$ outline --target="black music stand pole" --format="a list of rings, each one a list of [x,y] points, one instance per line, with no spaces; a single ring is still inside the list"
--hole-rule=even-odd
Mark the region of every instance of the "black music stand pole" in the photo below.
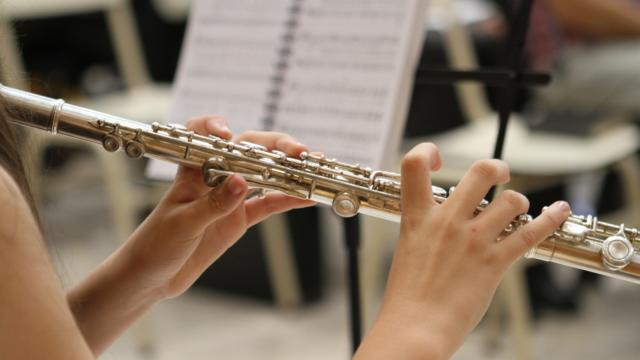
[[[510,33],[507,43],[506,62],[504,67],[491,69],[457,70],[438,68],[427,68],[417,69],[416,84],[452,84],[459,81],[476,81],[485,85],[499,88],[498,110],[499,125],[495,142],[493,157],[497,159],[502,159],[509,118],[513,110],[517,96],[517,91],[522,88],[547,85],[551,80],[551,75],[544,73],[536,73],[523,71],[522,66],[524,50],[533,0],[521,0],[510,23]],[[486,199],[491,201],[496,188],[492,188]]]
[[[359,267],[360,225],[358,215],[353,217],[344,219],[344,232],[347,255],[348,267],[349,304],[352,350],[354,354],[357,349],[362,339],[362,320],[361,307],[360,284],[359,278],[360,274]]]
[[[496,159],[502,159],[505,139],[509,119],[514,107],[518,89],[517,80],[521,77],[523,57],[533,0],[522,0],[516,12],[514,20],[511,24],[511,32],[508,40],[507,57],[507,62],[506,66],[510,69],[513,76],[500,91],[500,101],[498,105],[499,126],[495,144],[493,157]],[[496,189],[494,186],[486,197],[489,201],[493,199]]]

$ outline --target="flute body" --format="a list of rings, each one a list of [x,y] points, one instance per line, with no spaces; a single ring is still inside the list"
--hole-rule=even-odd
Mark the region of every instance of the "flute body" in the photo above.
[[[239,174],[246,180],[250,187],[259,191],[276,191],[300,198],[309,199],[331,206],[335,213],[343,217],[349,217],[361,213],[396,222],[400,222],[400,175],[393,172],[379,171],[303,152],[298,159],[276,150],[269,150],[260,145],[244,142],[234,143],[215,136],[201,136],[178,125],[146,124],[102,113],[5,86],[0,84],[0,103],[9,120],[15,123],[100,144],[106,150],[112,152],[122,150],[131,158],[150,157],[202,170],[206,185],[216,186],[231,174]],[[548,238],[527,253],[526,257],[549,261],[640,284],[640,236],[637,229],[603,222],[592,216],[572,215]],[[532,220],[531,216],[524,214],[515,218],[504,231],[505,236]],[[432,189],[434,198],[439,204],[446,200],[449,192],[435,185]],[[484,201],[477,206],[477,212],[481,212],[488,203]]]

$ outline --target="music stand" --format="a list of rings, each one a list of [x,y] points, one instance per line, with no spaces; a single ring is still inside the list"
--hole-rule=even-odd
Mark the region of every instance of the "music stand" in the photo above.
[[[509,37],[507,41],[506,62],[502,67],[491,69],[459,70],[444,68],[427,68],[417,69],[415,79],[416,85],[436,84],[443,85],[451,85],[459,81],[475,81],[485,85],[499,88],[498,110],[499,120],[499,125],[494,148],[493,158],[501,159],[509,120],[514,108],[517,98],[517,91],[521,88],[548,85],[551,80],[550,74],[530,72],[523,70],[523,55],[533,0],[522,0],[517,8],[508,9],[516,15],[511,17]],[[344,230],[348,261],[348,276],[352,347],[354,354],[361,342],[362,332],[359,275],[359,262],[360,226],[358,216],[344,220]],[[496,192],[494,186],[487,196],[487,200],[491,200]]]

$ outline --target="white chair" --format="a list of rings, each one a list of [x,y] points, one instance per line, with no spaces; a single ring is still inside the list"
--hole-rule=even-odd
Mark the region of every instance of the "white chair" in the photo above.
[[[640,146],[640,134],[635,126],[623,123],[595,135],[583,138],[533,132],[528,129],[520,116],[512,115],[507,133],[504,151],[504,158],[511,168],[512,180],[508,187],[521,192],[528,192],[565,181],[575,175],[593,172],[605,168],[613,168],[619,171],[627,198],[626,223],[637,223],[640,218],[640,190],[636,187],[640,172],[636,152]],[[408,139],[403,145],[401,153],[405,153],[415,144],[426,141],[435,143],[439,147],[443,161],[443,168],[438,172],[432,174],[434,184],[446,187],[457,183],[465,172],[477,159],[491,158],[498,124],[497,115],[490,108],[482,85],[471,83],[456,84],[457,95],[468,124],[441,135]],[[498,292],[498,297],[503,298],[508,309],[516,343],[517,359],[531,359],[529,311],[521,264],[517,264],[506,276]],[[373,223],[364,229],[365,234],[370,233],[371,238],[366,238],[363,251],[363,288],[365,292],[364,300],[371,299],[379,288],[376,284],[381,276],[380,262],[385,250],[384,242],[398,233],[396,228],[387,226],[375,220],[365,219],[366,223]],[[445,37],[445,45],[451,67],[459,69],[474,69],[478,67],[471,42],[465,28],[456,19],[449,0],[433,1],[432,6],[438,6],[441,14],[448,16]],[[373,305],[366,304],[365,309],[371,312]]]

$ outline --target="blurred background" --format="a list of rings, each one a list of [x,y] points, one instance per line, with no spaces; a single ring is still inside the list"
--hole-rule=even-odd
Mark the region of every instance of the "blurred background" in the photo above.
[[[526,50],[526,67],[552,73],[555,82],[546,88],[520,91],[505,151],[514,172],[512,187],[529,195],[532,215],[557,199],[568,199],[576,213],[597,215],[616,224],[640,225],[636,125],[640,109],[640,10],[634,1],[590,0],[537,0],[534,4]],[[345,254],[340,221],[325,209],[316,208],[293,212],[254,229],[213,266],[185,296],[159,304],[104,355],[103,359],[330,359],[347,358],[350,354],[346,285]],[[141,121],[166,120],[175,72],[189,11],[190,0],[4,0],[0,2],[0,77],[3,83]],[[501,287],[488,314],[454,359],[637,359],[640,355],[640,324],[635,313],[640,300],[639,286],[537,261],[523,261],[510,273],[511,285]],[[153,206],[167,186],[144,178],[144,162],[102,155],[102,149],[64,139],[23,135],[24,144],[33,155],[31,175],[51,250],[63,282],[68,286],[82,277],[111,253]],[[453,185],[459,173],[455,167],[478,155],[467,139],[485,139],[494,132],[484,119],[494,115],[499,95],[496,89],[466,84],[451,86],[418,84],[414,85],[404,133],[403,149],[423,140],[435,141],[442,149],[445,167],[437,185]],[[430,1],[419,67],[447,66],[459,68],[498,67],[505,64],[505,40],[509,32],[514,1],[466,0],[435,0]],[[361,257],[365,323],[370,324],[380,300],[397,233],[395,225],[364,218]],[[284,245],[273,238],[286,237]]]

